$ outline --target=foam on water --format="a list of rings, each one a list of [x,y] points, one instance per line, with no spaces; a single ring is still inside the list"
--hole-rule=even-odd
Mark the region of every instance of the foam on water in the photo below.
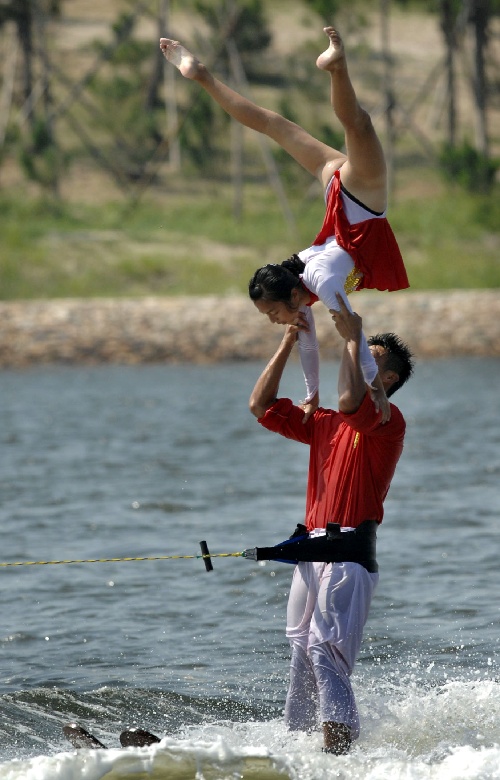
[[[498,682],[485,680],[474,683],[454,681],[426,690],[413,686],[388,694],[370,695],[363,712],[364,728],[361,742],[369,749],[382,743],[405,751],[411,756],[426,755],[431,761],[453,746],[470,745],[473,749],[500,742],[500,686]]]
[[[377,690],[361,696],[360,705],[363,727],[362,736],[348,756],[335,757],[321,753],[321,734],[289,733],[281,720],[237,722],[223,721],[184,727],[177,738],[167,737],[158,745],[142,749],[82,751],[65,751],[52,755],[42,755],[25,760],[17,759],[0,765],[0,780],[102,780],[136,780],[150,778],[177,780],[189,778],[193,780],[256,779],[326,780],[330,778],[369,780],[486,780],[500,779],[500,683],[491,679],[475,683],[455,681],[425,690],[411,685],[399,690]]]
[[[456,780],[494,780],[500,777],[500,749],[498,745],[476,749],[468,745],[451,748],[443,760],[431,761],[425,756],[410,757],[402,750],[389,750],[384,746],[373,752],[364,752],[358,748],[348,757],[335,757],[309,752],[271,753],[264,748],[230,750],[221,739],[212,744],[202,744],[192,741],[175,742],[166,738],[159,746],[139,749],[100,751],[81,751],[77,753],[64,753],[51,757],[40,756],[26,761],[13,761],[0,767],[0,779],[5,780],[72,780],[83,778],[87,780],[144,780],[149,777],[164,780],[220,780],[240,778],[266,780],[276,780],[287,777],[291,780],[326,780],[333,777],[341,779],[354,778],[361,780]]]

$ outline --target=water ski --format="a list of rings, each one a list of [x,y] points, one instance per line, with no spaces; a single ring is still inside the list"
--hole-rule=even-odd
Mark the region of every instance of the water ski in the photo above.
[[[63,726],[63,734],[76,749],[106,749],[107,746],[102,743],[96,737],[81,726],[76,723],[71,723]]]
[[[106,749],[107,747],[96,737],[77,723],[71,723],[63,726],[63,734],[76,749]],[[159,743],[161,739],[147,730],[139,728],[130,728],[123,731],[120,735],[120,743],[122,747],[141,747],[148,746]]]
[[[143,747],[161,742],[160,738],[144,729],[138,728],[130,728],[123,731],[120,735],[120,742],[123,747]]]

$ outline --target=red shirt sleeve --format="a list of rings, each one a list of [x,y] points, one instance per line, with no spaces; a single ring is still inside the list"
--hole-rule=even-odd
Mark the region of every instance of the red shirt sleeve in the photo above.
[[[356,412],[349,414],[338,412],[342,419],[347,425],[356,431],[368,435],[384,438],[390,438],[396,436],[404,435],[406,425],[403,417],[398,408],[391,404],[391,418],[389,422],[384,425],[380,424],[380,412],[376,411],[375,406],[369,392],[367,392],[360,407]]]
[[[357,431],[362,432],[368,432],[378,426],[380,417],[380,413],[376,411],[375,406],[369,392],[366,392],[363,400],[359,408],[356,412],[348,414],[348,413],[339,412],[344,422]]]
[[[289,398],[280,398],[274,403],[258,421],[262,426],[269,430],[279,433],[287,438],[308,444],[311,442],[311,429],[312,423],[311,419],[304,425],[302,421],[304,414],[303,410],[296,406]]]

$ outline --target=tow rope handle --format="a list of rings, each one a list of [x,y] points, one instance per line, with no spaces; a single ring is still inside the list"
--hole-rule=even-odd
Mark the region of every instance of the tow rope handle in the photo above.
[[[205,566],[207,572],[213,571],[213,566],[210,555],[207,543],[205,540],[199,541],[201,551]]]

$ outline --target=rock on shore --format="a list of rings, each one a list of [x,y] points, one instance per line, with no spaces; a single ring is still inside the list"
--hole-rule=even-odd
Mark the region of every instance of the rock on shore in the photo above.
[[[208,362],[254,360],[267,360],[280,338],[283,328],[270,325],[266,317],[259,314],[245,296],[217,297],[192,297],[125,299],[67,299],[43,301],[21,301],[0,303],[0,367],[22,367],[35,364],[60,363],[72,364],[178,362]],[[496,290],[471,290],[467,291],[427,292],[404,291],[395,293],[359,292],[350,297],[351,305],[362,316],[366,334],[392,330],[408,342],[417,357],[462,356],[500,356],[500,292]],[[322,358],[339,358],[341,342],[325,307],[318,303],[314,308]]]

